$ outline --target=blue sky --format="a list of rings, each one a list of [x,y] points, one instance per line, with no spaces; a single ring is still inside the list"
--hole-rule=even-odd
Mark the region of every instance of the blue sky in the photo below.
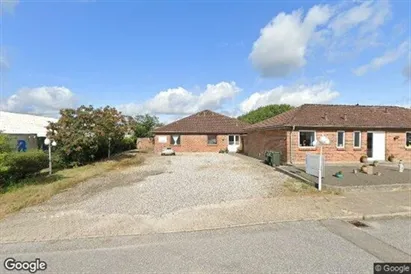
[[[288,103],[296,106],[305,103],[372,104],[409,105],[410,77],[410,5],[408,1],[194,1],[45,1],[19,1],[2,1],[1,23],[2,27],[1,52],[1,107],[5,110],[55,116],[59,108],[91,104],[95,106],[111,105],[117,107],[127,114],[150,113],[160,116],[164,122],[207,108],[233,115],[238,115],[267,104],[276,103]]]

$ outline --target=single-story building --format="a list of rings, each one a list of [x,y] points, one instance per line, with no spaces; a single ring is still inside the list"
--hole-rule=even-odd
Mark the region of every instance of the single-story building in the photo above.
[[[177,152],[217,152],[223,149],[227,149],[231,152],[235,152],[242,148],[242,136],[245,127],[249,126],[249,124],[233,118],[209,110],[205,110],[176,121],[154,130],[155,137],[154,140],[154,151],[157,153],[165,148],[170,147]]]
[[[10,137],[11,145],[14,149],[14,147],[22,146],[26,149],[38,149],[43,147],[43,142],[46,137],[47,131],[46,127],[48,126],[50,122],[57,122],[57,118],[46,117],[35,115],[19,113],[0,111],[0,133],[6,134]]]
[[[411,109],[402,107],[388,106],[337,105],[306,104],[289,111],[250,126],[245,129],[247,136],[244,141],[244,154],[263,160],[265,151],[270,150],[282,152],[282,163],[304,163],[307,153],[319,153],[320,149],[313,146],[313,141],[323,135],[329,138],[331,143],[322,147],[326,162],[358,162],[362,155],[367,155],[369,161],[385,161],[391,154],[398,160],[411,161]]]

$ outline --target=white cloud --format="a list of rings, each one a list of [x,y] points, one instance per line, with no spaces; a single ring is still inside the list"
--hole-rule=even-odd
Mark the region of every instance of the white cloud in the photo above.
[[[338,97],[339,93],[332,88],[332,82],[324,82],[319,84],[309,85],[304,85],[285,87],[287,86],[280,86],[268,91],[258,92],[254,93],[240,104],[240,107],[243,112],[247,112],[266,105],[273,104],[289,104],[294,106],[298,106],[307,103],[326,103]]]
[[[165,91],[161,91],[152,98],[141,104],[131,103],[118,106],[118,107],[123,113],[131,115],[142,113],[165,114],[190,114],[205,109],[220,109],[226,101],[234,97],[241,89],[237,86],[235,82],[221,82],[214,85],[209,84],[203,92],[198,95],[191,92],[181,87],[169,89]]]
[[[326,23],[332,15],[331,9],[327,6],[314,6],[308,12],[304,19],[302,10],[295,11],[290,14],[282,13],[278,14],[273,20],[260,31],[260,37],[254,42],[252,51],[249,56],[254,67],[260,72],[263,77],[283,77],[304,66],[307,63],[305,57],[308,44],[314,33],[317,27]]]
[[[353,70],[354,74],[358,75],[356,76],[361,76],[365,74],[369,71],[372,70],[376,70],[380,68],[385,65],[386,65],[395,61],[408,52],[408,42],[406,41],[402,43],[396,48],[397,49],[387,51],[381,56],[372,59],[370,63],[361,66]]]
[[[330,22],[329,26],[333,31],[336,36],[339,36],[345,33],[351,29],[368,20],[369,20],[373,13],[372,3],[371,1],[367,1],[353,7],[340,13]]]
[[[19,0],[0,0],[1,9],[0,14],[6,13],[13,13],[15,8],[19,2]]]
[[[52,87],[42,86],[44,87],[32,88],[22,88],[6,100],[0,104],[2,110],[8,111],[39,114],[48,115],[56,115],[61,108],[73,108],[76,104],[76,99],[74,93],[67,88],[63,87]]]
[[[314,5],[307,13],[305,17],[301,9],[288,13],[278,13],[265,27],[261,29],[259,38],[254,43],[249,58],[252,64],[262,77],[284,77],[305,66],[309,57],[317,57],[316,54],[324,55],[330,60],[346,59],[349,55],[355,55],[369,48],[382,46],[387,40],[382,31],[382,27],[391,16],[391,6],[388,0],[379,0],[375,1],[342,1],[333,5]]]

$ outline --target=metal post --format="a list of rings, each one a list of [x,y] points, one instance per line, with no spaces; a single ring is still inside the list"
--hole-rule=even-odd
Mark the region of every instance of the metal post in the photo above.
[[[108,158],[110,158],[111,143],[111,137],[109,137],[108,142]]]
[[[51,152],[51,148],[52,144],[50,143],[48,146],[49,152],[48,150],[49,154],[49,175],[53,174],[52,173],[52,163]]]
[[[319,171],[318,175],[319,173],[318,184],[318,190],[321,191],[322,183],[322,144],[320,147],[320,151],[319,166]]]

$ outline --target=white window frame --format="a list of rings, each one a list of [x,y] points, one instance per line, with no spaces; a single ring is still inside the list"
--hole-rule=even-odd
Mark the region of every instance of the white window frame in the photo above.
[[[360,148],[361,148],[362,144],[362,139],[361,141],[362,136],[362,132],[360,131],[353,131],[353,148],[357,149]],[[355,146],[355,133],[359,132],[357,133],[359,133],[359,146]]]
[[[407,131],[405,134],[405,147],[407,148],[411,148],[411,145],[407,146],[407,134],[411,134],[411,131]]]
[[[336,140],[337,138],[336,143],[336,148],[340,149],[344,149],[345,147],[345,131],[340,130],[338,131],[337,132],[337,136]],[[343,140],[342,144],[343,142],[342,146],[339,146],[338,137],[340,135],[338,135],[341,131],[343,134]]]
[[[179,134],[174,134],[170,135],[170,145],[175,146],[180,146],[181,144],[181,135]],[[180,141],[180,144],[175,144],[171,143],[175,141],[174,140],[173,136],[179,136],[178,140]]]
[[[301,148],[315,148],[315,146],[301,146],[300,137],[300,133],[303,132],[314,132],[314,140],[316,140],[316,131],[314,130],[299,130],[298,133],[298,147]]]

